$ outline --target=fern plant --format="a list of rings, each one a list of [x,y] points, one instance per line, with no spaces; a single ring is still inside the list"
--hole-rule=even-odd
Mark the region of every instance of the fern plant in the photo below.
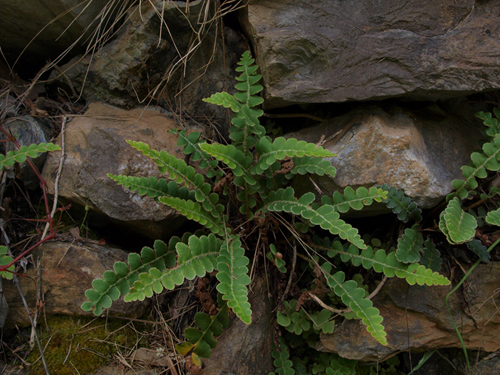
[[[168,246],[158,240],[153,249],[144,248],[140,254],[131,254],[128,264],[119,262],[100,279],[95,280],[86,294],[88,300],[81,307],[98,315],[122,295],[126,301],[142,300],[166,289],[171,291],[178,285],[216,270],[217,288],[221,298],[240,320],[248,324],[252,322],[252,312],[248,297],[250,249],[260,248],[280,274],[296,272],[289,244],[300,245],[305,252],[323,252],[323,257],[309,257],[308,266],[316,271],[318,282],[347,310],[363,322],[374,338],[383,344],[387,343],[382,317],[357,281],[348,279],[343,271],[332,267],[332,262],[339,261],[375,271],[386,276],[405,278],[409,284],[446,285],[450,282],[443,276],[419,263],[417,257],[400,256],[367,245],[356,228],[341,218],[342,214],[352,209],[359,210],[375,202],[391,202],[401,220],[415,219],[420,211],[396,192],[385,187],[360,188],[356,190],[348,188],[329,197],[318,197],[310,191],[298,197],[290,184],[293,178],[307,174],[335,177],[336,169],[323,158],[335,156],[330,152],[312,143],[281,137],[271,139],[259,121],[263,111],[257,107],[264,101],[257,95],[262,89],[256,66],[249,52],[244,52],[236,70],[242,74],[238,77],[237,94],[217,93],[204,101],[230,108],[233,113],[229,135],[232,143],[227,145],[202,141],[199,133],[176,132],[184,152],[206,170],[205,174],[198,173],[192,166],[164,151],[154,150],[144,143],[129,141],[131,146],[156,163],[158,167],[171,180],[110,175],[118,184],[161,202],[204,227],[206,232],[172,239]],[[300,333],[311,330],[312,334],[333,331],[332,314],[326,310],[305,312],[291,300],[278,315],[278,322],[291,332]],[[209,322],[205,317],[197,323],[201,330],[185,332],[189,342],[179,348],[184,355],[206,355],[214,343]],[[292,373],[287,359],[278,355],[278,373]],[[274,231],[280,221],[297,225],[284,225],[282,237]],[[328,233],[330,237],[309,240],[315,232]],[[407,248],[412,246],[411,239],[404,242]]]

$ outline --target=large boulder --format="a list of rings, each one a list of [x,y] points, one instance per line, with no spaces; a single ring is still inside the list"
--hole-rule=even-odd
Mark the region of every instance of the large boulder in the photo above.
[[[286,135],[314,143],[318,143],[337,155],[329,159],[338,171],[334,179],[327,177],[315,178],[316,183],[325,195],[329,195],[348,186],[356,188],[361,186],[369,187],[386,183],[402,190],[423,208],[431,208],[452,191],[451,181],[462,177],[460,167],[470,163],[470,153],[478,146],[477,142],[480,137],[478,123],[449,114],[434,105],[418,110],[409,110],[395,106],[373,106],[361,107],[341,116],[334,117],[320,124]],[[298,189],[315,189],[307,179],[301,179]],[[370,206],[365,213],[373,213]]]
[[[86,300],[85,291],[92,287],[92,281],[96,278],[102,278],[104,271],[113,269],[114,263],[118,261],[127,262],[127,253],[119,249],[90,242],[85,242],[80,239],[74,239],[68,242],[62,241],[48,242],[33,251],[33,256],[35,260],[35,267],[28,270],[25,277],[18,277],[31,314],[42,312],[48,315],[61,314],[78,316],[82,315],[93,316],[93,312],[85,312],[79,307]],[[9,306],[9,313],[6,324],[8,327],[12,323],[22,326],[26,326],[30,324],[26,311],[17,289],[12,281],[3,280],[3,290]],[[141,302],[126,303],[121,299],[113,303],[106,313],[113,315],[136,318],[145,313],[150,303],[148,300]]]
[[[59,197],[81,207],[87,206],[91,210],[106,217],[130,230],[153,239],[169,237],[183,222],[182,217],[175,211],[162,204],[124,188],[109,178],[106,174],[169,178],[160,172],[156,164],[126,143],[127,140],[141,141],[158,150],[164,150],[179,158],[184,159],[182,148],[177,145],[177,137],[167,132],[181,126],[161,112],[140,108],[128,111],[99,103],[92,103],[84,115],[69,122],[66,129],[57,139],[57,143],[62,146],[62,136],[65,137],[65,160],[59,183]],[[55,183],[61,152],[51,152],[48,157],[42,174],[48,185],[49,194],[55,194]]]
[[[445,298],[452,287],[436,286],[410,286],[402,279],[390,279],[384,286],[379,294],[373,299],[374,305],[379,309],[387,335],[388,346],[383,346],[370,336],[361,320],[346,320],[336,328],[332,334],[322,334],[317,349],[321,351],[334,352],[345,358],[363,361],[382,361],[402,351],[422,352],[451,347],[460,348],[461,344],[445,304]],[[458,326],[467,349],[494,352],[500,349],[498,337],[500,333],[500,319],[498,312],[496,296],[500,286],[498,275],[500,271],[500,263],[480,264],[464,283],[464,288],[451,296],[449,300],[451,315]]]
[[[391,0],[380,2],[368,0],[353,1],[337,0],[250,0],[246,13],[240,18],[253,45],[263,78],[265,89],[265,105],[270,108],[297,103],[341,102],[355,100],[379,99],[400,96],[416,99],[439,99],[500,88],[500,67],[497,63],[500,56],[500,48],[497,41],[500,37],[500,26],[497,17],[500,11],[500,2],[461,0],[457,1],[441,0],[431,2]]]

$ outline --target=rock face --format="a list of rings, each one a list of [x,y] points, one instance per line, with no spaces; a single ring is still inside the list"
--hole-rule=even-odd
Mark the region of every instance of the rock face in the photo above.
[[[390,279],[374,299],[374,306],[378,308],[384,320],[383,324],[387,333],[388,346],[384,347],[373,339],[359,320],[344,321],[332,334],[323,334],[317,348],[318,350],[338,353],[341,357],[365,361],[382,361],[400,352],[409,350],[421,352],[440,348],[461,347],[445,305],[445,297],[452,287],[432,287],[410,286],[402,279]],[[494,352],[500,349],[498,338],[500,331],[500,318],[497,313],[498,296],[497,291],[500,286],[500,282],[497,276],[500,271],[500,265],[496,263],[478,266],[464,284],[464,289],[452,295],[449,300],[452,316],[459,328],[467,348],[471,350],[483,350],[487,352]]]
[[[68,242],[48,242],[33,251],[33,256],[40,265],[40,274],[34,269],[28,270],[27,276],[31,278],[20,277],[21,287],[30,309],[34,313],[41,306],[37,306],[37,294],[39,290],[43,293],[45,303],[43,307],[46,314],[86,315],[93,316],[93,312],[85,312],[79,308],[85,300],[85,291],[90,288],[95,278],[101,278],[105,270],[112,269],[115,262],[127,260],[127,253],[116,248],[101,246],[90,243],[83,243],[78,241]],[[16,288],[11,281],[3,281],[4,294],[9,304],[9,314],[6,325],[12,322],[18,325],[25,326],[30,324],[26,311]],[[113,303],[108,312],[109,314],[136,318],[144,314],[149,304],[149,301],[126,303],[121,299]]]
[[[127,144],[127,140],[141,141],[158,150],[165,150],[183,160],[184,155],[176,143],[178,138],[166,131],[179,127],[177,123],[163,114],[152,110],[138,109],[128,111],[97,103],[90,105],[85,115],[73,119],[68,125],[64,135],[66,156],[59,184],[59,196],[75,204],[82,206],[88,205],[91,210],[105,215],[115,222],[120,223],[132,230],[154,239],[167,237],[183,223],[183,219],[175,211],[160,203],[156,203],[153,199],[129,191],[110,179],[106,174],[139,176],[163,178],[167,177],[158,171],[157,165]],[[59,163],[61,152],[51,152],[48,157],[42,176],[48,181],[48,192],[54,194],[54,183]],[[58,144],[62,143],[60,134],[57,140]]]
[[[363,186],[368,187],[385,183],[402,190],[423,208],[431,208],[452,191],[451,180],[462,177],[460,167],[469,163],[469,155],[476,147],[480,135],[475,123],[445,113],[436,106],[430,106],[423,110],[411,111],[398,107],[389,107],[369,106],[350,112],[345,115],[333,118],[317,126],[304,129],[288,135],[314,143],[324,140],[323,147],[336,154],[330,161],[337,169],[336,179],[320,178],[317,182],[323,193],[330,195],[334,191],[349,185],[355,187]]]
[[[500,55],[497,41],[500,36],[500,26],[496,18],[500,10],[500,3],[492,1],[461,0],[457,1],[442,0],[431,2],[390,0],[385,2],[329,0],[250,0],[246,14],[242,16],[242,22],[254,47],[264,80],[266,107],[277,107],[295,103],[341,102],[355,100],[380,99],[399,96],[416,99],[439,99],[500,88],[500,68],[496,62]]]
[[[26,60],[31,59],[43,62],[50,59],[54,59],[80,37],[85,34],[87,28],[93,29],[97,24],[94,20],[105,6],[109,4],[109,0],[94,0],[85,4],[78,0],[53,0],[49,1],[37,0],[22,0],[16,1],[0,0],[0,44],[3,51],[11,65],[26,46],[28,48],[24,53]],[[84,43],[85,37],[76,45],[81,48]]]

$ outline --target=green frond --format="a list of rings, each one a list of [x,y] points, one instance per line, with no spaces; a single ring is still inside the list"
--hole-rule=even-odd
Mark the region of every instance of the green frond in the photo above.
[[[300,158],[305,156],[312,157],[322,158],[335,156],[336,155],[323,148],[312,143],[308,143],[305,141],[299,141],[294,138],[286,139],[283,137],[278,137],[273,141],[268,137],[262,137],[256,145],[257,153],[259,157],[257,164],[254,168],[253,173],[260,174],[266,170],[278,160],[282,160],[288,157],[298,157]]]
[[[40,153],[51,151],[62,150],[59,146],[52,143],[41,143],[39,144],[32,144],[28,146],[22,146],[17,150],[9,151],[6,155],[0,154],[0,170],[5,167],[9,167],[13,166],[16,162],[21,163],[25,162],[28,157],[33,158],[37,158]]]
[[[333,206],[335,210],[341,213],[345,213],[351,209],[360,210],[366,206],[370,205],[374,202],[372,201],[381,202],[386,199],[388,192],[382,188],[372,187],[369,190],[363,187],[361,187],[356,190],[349,186],[344,189],[344,194],[337,191],[334,193],[332,198],[325,196],[322,197],[322,203]]]
[[[138,275],[138,280],[134,282],[132,287],[129,292],[125,297],[125,301],[128,302],[152,297],[153,293],[161,293],[163,289],[172,290],[178,285],[181,285],[185,279],[192,280],[196,277],[202,277],[216,268],[217,263],[216,261],[223,241],[212,234],[208,236],[197,237],[195,234],[190,236],[187,244],[183,242],[178,242],[175,247],[177,254],[177,264],[173,268],[161,269],[154,267]]]
[[[0,266],[5,266],[12,262],[13,258],[12,257],[8,255],[8,248],[5,246],[0,246]],[[15,270],[15,265],[11,265],[7,270],[0,272],[0,276],[5,279],[12,280],[14,274],[13,273]]]
[[[386,333],[382,323],[383,319],[378,309],[374,307],[372,301],[365,298],[365,291],[357,286],[357,283],[353,280],[345,281],[345,273],[340,271],[330,275],[332,268],[329,263],[325,263],[322,267],[327,283],[332,289],[342,300],[345,305],[351,308],[367,327],[367,331],[379,342],[383,345],[387,345]]]
[[[491,256],[487,248],[483,245],[481,241],[477,239],[474,239],[466,243],[467,247],[471,250],[485,263],[490,263],[491,259]]]
[[[257,189],[260,187],[257,181],[249,172],[250,167],[253,159],[249,156],[245,156],[243,152],[237,149],[232,145],[210,144],[206,143],[200,146],[203,150],[216,159],[221,161],[230,167],[235,177],[235,185],[240,186],[244,186],[245,182],[253,186]]]
[[[491,138],[494,138],[496,135],[500,133],[500,124],[498,120],[499,118],[500,120],[500,108],[494,108],[493,111],[496,118],[493,118],[491,112],[480,112],[476,113],[476,117],[477,117],[483,120],[483,124],[489,128],[486,130],[486,134]]]
[[[339,235],[343,239],[348,241],[360,248],[366,248],[366,245],[359,235],[358,230],[354,228],[341,219],[339,213],[334,210],[333,206],[329,205],[324,205],[315,210],[309,205],[314,201],[315,197],[313,193],[305,193],[298,201],[294,196],[294,192],[293,188],[289,187],[286,189],[280,189],[270,193],[269,197],[265,205],[261,210],[263,212],[268,211],[282,211],[294,214],[299,215],[313,225],[317,225],[335,235]]]
[[[302,309],[297,310],[297,300],[293,299],[289,301],[283,301],[284,312],[278,311],[277,314],[277,323],[288,331],[296,335],[300,335],[304,332],[311,330],[311,325],[308,316],[304,310]]]
[[[199,357],[206,358],[210,357],[212,349],[216,347],[217,343],[216,338],[222,334],[229,324],[227,309],[227,303],[221,299],[219,293],[218,300],[218,312],[214,315],[209,315],[203,312],[196,313],[194,320],[198,328],[191,327],[185,328],[184,335],[187,341],[175,346],[178,353],[185,356],[192,352],[196,353]]]
[[[326,175],[334,178],[336,174],[336,170],[334,166],[331,165],[330,161],[326,160],[322,158],[314,157],[296,157],[292,159],[295,166],[286,177],[291,178],[297,174],[304,175],[308,173],[317,175],[322,176]]]
[[[365,249],[361,250],[355,246],[351,245],[345,250],[341,242],[337,241],[332,243],[328,238],[321,240],[316,237],[314,247],[328,252],[328,256],[332,258],[338,255],[344,263],[351,262],[353,266],[362,266],[368,270],[372,269],[378,273],[382,273],[388,277],[398,277],[406,280],[411,285],[417,284],[420,285],[449,285],[450,281],[445,277],[417,263],[407,264],[398,261],[394,252],[387,254],[385,250],[381,249],[375,250],[370,246]]]
[[[477,221],[472,215],[463,211],[459,199],[456,197],[449,201],[445,210],[442,211],[440,215],[439,228],[445,235],[450,244],[461,244],[470,241],[475,235],[475,230],[477,226]]]
[[[439,272],[441,268],[442,261],[439,250],[435,246],[432,240],[429,237],[424,243],[423,251],[419,262],[427,268],[432,270],[435,272]]]
[[[130,253],[128,257],[128,264],[124,262],[116,262],[114,265],[114,270],[108,270],[104,272],[103,279],[95,279],[92,283],[93,288],[87,290],[85,294],[89,301],[84,302],[81,307],[83,311],[93,311],[96,316],[101,315],[103,308],[107,308],[111,307],[112,303],[121,296],[127,296],[132,285],[139,278],[139,274],[146,272],[152,268],[160,270],[160,272],[168,267],[172,267],[175,263],[174,246],[181,241],[178,237],[173,237],[170,242],[168,247],[163,241],[155,241],[153,249],[146,247],[143,248],[140,255],[136,253]]]
[[[204,169],[207,168],[206,174],[208,178],[211,178],[217,175],[217,176],[222,177],[222,171],[216,169],[218,163],[215,159],[210,159],[209,155],[204,152],[200,147],[200,145],[206,142],[200,139],[201,132],[192,132],[187,135],[186,130],[177,131],[176,129],[174,130],[169,130],[168,132],[175,135],[179,136],[177,143],[178,146],[183,147],[183,152],[187,155],[191,155],[190,160],[194,162],[199,162],[199,167]]]
[[[178,197],[182,199],[191,200],[195,199],[194,191],[191,191],[184,187],[180,187],[175,181],[167,181],[163,179],[158,179],[152,176],[148,178],[146,177],[139,177],[108,174],[108,177],[132,191],[136,191],[140,195],[146,195],[156,200],[160,197],[165,196],[169,196]]]
[[[270,373],[270,375],[295,375],[295,370],[292,368],[293,364],[290,359],[290,355],[287,347],[283,339],[280,336],[279,341],[279,349],[275,347],[274,343],[273,341],[272,348],[273,348],[272,355],[274,359],[273,363],[276,369],[276,373]]]
[[[195,192],[195,200],[203,204],[204,209],[215,217],[219,217],[223,210],[223,206],[218,204],[219,195],[211,193],[211,186],[205,182],[203,175],[196,172],[194,168],[188,165],[182,160],[164,151],[159,152],[151,149],[148,145],[142,142],[127,141],[130,145],[154,161],[158,166],[160,172],[169,174],[169,177],[177,183],[182,184]]]
[[[396,257],[400,262],[405,263],[415,263],[419,261],[421,256],[421,252],[423,252],[423,242],[424,242],[422,234],[418,230],[418,225],[415,225],[411,228],[407,228],[401,238],[398,239],[398,243],[396,253]]]
[[[235,114],[241,111],[242,104],[237,101],[235,97],[226,92],[221,92],[213,94],[208,98],[202,99],[203,101],[221,106],[225,108],[230,108]]]
[[[250,51],[245,51],[240,60],[236,69],[237,72],[243,73],[235,79],[240,82],[234,86],[239,91],[234,95],[237,100],[245,105],[249,108],[262,104],[263,98],[255,95],[262,91],[263,87],[257,83],[262,77],[255,72],[258,70],[258,66],[254,64],[255,60],[251,56]]]
[[[405,196],[404,192],[393,187],[389,187],[386,183],[381,186],[383,190],[388,192],[387,198],[384,202],[388,208],[392,210],[397,216],[400,221],[407,222],[411,219],[417,222],[422,220],[421,212],[422,212],[420,208],[418,208],[417,203],[412,201],[409,197]]]
[[[247,286],[252,281],[248,275],[247,276],[249,259],[245,255],[245,251],[241,246],[241,242],[238,236],[232,234],[231,238],[225,241],[221,249],[217,262],[217,266],[218,272],[216,276],[220,283],[217,286],[217,290],[223,295],[223,299],[228,301],[228,305],[241,320],[247,324],[251,323],[251,307],[248,301],[248,291]]]
[[[223,209],[217,210],[218,216],[215,216],[213,212],[209,212],[200,203],[175,197],[164,196],[159,198],[160,202],[174,209],[190,220],[196,221],[197,222],[209,229],[215,234],[224,235],[226,231],[224,222],[224,218],[222,214]],[[218,208],[223,208],[223,205],[218,205]]]
[[[487,171],[498,171],[500,168],[500,134],[496,134],[491,142],[483,144],[482,149],[484,153],[475,152],[471,154],[471,165],[461,167],[464,180],[453,180],[452,185],[455,191],[447,196],[447,200],[457,197],[464,199],[478,187],[477,177],[482,179],[487,177]]]

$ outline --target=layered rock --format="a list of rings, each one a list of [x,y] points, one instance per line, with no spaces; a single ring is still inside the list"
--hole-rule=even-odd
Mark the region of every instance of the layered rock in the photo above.
[[[439,99],[500,88],[500,68],[497,63],[500,53],[497,41],[500,36],[500,26],[497,19],[500,8],[499,2],[466,0],[454,1],[442,0],[431,2],[390,0],[383,2],[363,1],[289,0],[250,0],[247,11],[242,17],[242,22],[255,50],[264,80],[266,107],[277,107],[295,103],[339,102],[404,96],[413,99]]]
[[[323,147],[337,155],[329,160],[338,169],[335,179],[324,177],[314,179],[322,192],[328,195],[347,186],[357,187],[362,186],[369,187],[386,183],[402,190],[423,208],[431,208],[452,191],[451,181],[462,177],[460,167],[469,163],[469,155],[477,146],[477,142],[480,136],[476,123],[448,114],[434,105],[421,110],[407,110],[401,107],[367,106],[350,112],[344,115],[332,118],[318,125],[287,135],[315,143],[321,143]],[[299,187],[313,188],[307,179],[302,179]]]
[[[84,292],[92,286],[92,281],[96,278],[101,278],[105,270],[113,269],[113,264],[118,261],[127,262],[127,253],[119,249],[76,239],[70,242],[59,241],[46,243],[33,251],[36,268],[27,270],[26,277],[19,277],[24,296],[32,313],[39,312],[43,310],[45,314],[86,315],[93,316],[93,312],[84,312],[80,307],[83,302],[87,300]],[[7,327],[13,323],[22,326],[30,325],[26,311],[17,289],[11,281],[3,281],[3,290],[10,309],[7,321]],[[114,302],[108,313],[114,315],[137,318],[144,314],[149,305],[149,301],[126,303],[121,299]]]
[[[388,281],[373,301],[384,320],[383,324],[387,333],[388,346],[383,346],[370,336],[365,327],[359,320],[347,320],[337,327],[333,334],[322,334],[317,350],[334,352],[345,358],[367,361],[382,361],[402,351],[423,352],[441,348],[462,347],[445,304],[445,298],[451,287],[440,287],[410,286],[403,280],[394,278]],[[496,263],[480,265],[469,277],[464,284],[464,288],[451,296],[449,300],[451,315],[460,328],[461,334],[467,348],[471,350],[482,350],[488,352],[494,352],[500,349],[498,338],[500,331],[500,318],[497,313],[497,293],[500,283],[497,276],[500,271],[500,265]]]
[[[79,206],[87,206],[92,210],[107,217],[133,231],[152,238],[164,238],[172,234],[183,222],[183,218],[173,210],[162,204],[124,188],[109,178],[106,174],[167,178],[164,174],[160,173],[156,164],[126,143],[127,140],[141,141],[158,150],[165,150],[181,159],[185,156],[177,143],[177,136],[167,133],[180,125],[160,112],[146,109],[123,110],[99,103],[93,103],[83,116],[74,118],[67,126],[66,130],[57,139],[57,143],[62,146],[62,136],[65,136],[65,161],[58,186],[59,197]],[[48,192],[54,195],[55,183],[61,152],[51,152],[48,157],[42,175],[48,183]]]

